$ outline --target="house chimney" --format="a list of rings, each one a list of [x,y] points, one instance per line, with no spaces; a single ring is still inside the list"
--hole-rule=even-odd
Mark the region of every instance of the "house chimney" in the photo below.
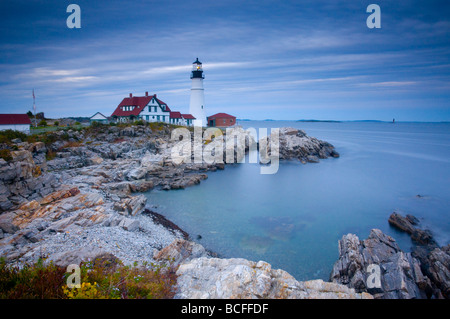
[[[146,91],[145,94],[146,97],[148,97],[148,91]]]
[[[132,93],[131,94],[130,92],[129,97],[132,98]]]

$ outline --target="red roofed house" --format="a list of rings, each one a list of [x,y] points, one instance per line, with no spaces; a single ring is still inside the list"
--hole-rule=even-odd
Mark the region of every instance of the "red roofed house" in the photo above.
[[[157,98],[156,94],[149,96],[147,91],[143,97],[133,97],[131,93],[129,97],[123,99],[111,116],[113,120],[118,123],[133,122],[137,120],[141,120],[149,122],[162,122],[183,125],[191,125],[193,121],[186,121],[182,116],[180,112],[172,112],[168,105]]]
[[[236,124],[236,117],[233,116],[225,113],[218,113],[211,116],[207,117],[207,120],[208,126],[213,127],[227,127],[232,126]]]
[[[31,122],[27,114],[0,114],[0,130],[7,130],[9,129],[23,132],[24,133],[29,134],[30,132],[30,128]]]

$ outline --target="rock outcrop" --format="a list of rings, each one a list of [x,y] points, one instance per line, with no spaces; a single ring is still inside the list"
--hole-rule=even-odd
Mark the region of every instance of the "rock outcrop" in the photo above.
[[[355,290],[344,285],[316,280],[300,282],[283,270],[272,269],[271,265],[263,261],[255,262],[244,259],[236,258],[225,259],[200,257],[181,264],[178,269],[177,290],[176,298],[225,299],[249,299],[266,298],[273,299],[277,298],[292,299],[371,299],[372,295],[365,293],[356,293]]]
[[[304,163],[318,163],[322,159],[333,157],[339,157],[339,153],[335,149],[333,145],[329,143],[307,135],[303,130],[288,127],[279,128],[278,141],[277,140],[277,135],[273,132],[266,138],[259,140],[259,145],[260,153],[264,161],[268,161],[275,147],[278,149],[279,157],[281,159],[297,159]]]
[[[389,218],[389,223],[393,226],[409,234],[416,245],[413,247],[412,256],[419,260],[422,272],[428,277],[431,282],[425,289],[427,296],[432,297],[450,299],[450,244],[444,247],[439,248],[430,230],[423,230],[419,228],[420,222],[416,217],[409,215],[403,216],[394,211]]]
[[[11,152],[12,156],[12,160],[8,162],[0,158],[0,213],[17,207],[28,200],[32,199],[41,198],[58,189],[61,184],[54,174],[47,173],[45,154],[46,147],[42,143],[38,142],[30,145],[25,145],[24,149]]]
[[[435,248],[430,251],[426,250],[415,249],[412,254],[415,257],[420,260],[423,273],[432,281],[432,288],[428,292],[429,297],[430,296],[442,297],[450,300],[450,244],[440,248],[439,247]]]
[[[437,244],[432,236],[431,231],[427,230],[423,230],[417,227],[416,226],[421,222],[417,218],[409,214],[404,217],[397,212],[393,212],[390,216],[388,220],[389,224],[409,234],[410,234],[412,240],[416,242],[417,244],[422,245],[433,247],[437,247]]]
[[[330,278],[332,282],[343,284],[355,289],[358,292],[368,292],[372,294],[377,298],[390,299],[400,299],[427,298],[425,291],[431,286],[430,280],[422,273],[419,261],[408,253],[403,252],[398,246],[393,238],[383,233],[377,229],[373,229],[366,240],[360,241],[356,235],[352,234],[344,235],[339,242],[339,259],[334,265]],[[374,275],[372,265],[376,265],[380,271]],[[373,279],[379,280],[379,284],[374,284],[369,281]],[[376,279],[374,276],[380,276]]]

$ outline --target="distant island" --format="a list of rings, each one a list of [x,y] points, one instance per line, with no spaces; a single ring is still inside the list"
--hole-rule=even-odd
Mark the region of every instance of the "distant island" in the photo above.
[[[302,120],[297,120],[297,122],[328,122],[339,123],[343,121],[331,120],[323,120],[307,119],[300,119]]]

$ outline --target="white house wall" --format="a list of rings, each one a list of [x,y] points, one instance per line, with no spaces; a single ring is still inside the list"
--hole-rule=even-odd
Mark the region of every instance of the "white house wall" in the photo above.
[[[162,110],[161,106],[155,101],[152,99],[148,105],[144,107],[144,109],[140,112],[139,117],[143,120],[150,122],[162,122],[169,123],[170,113],[171,112],[166,112]],[[155,110],[155,106],[156,108],[156,113]],[[158,121],[158,117],[159,115],[159,119]]]
[[[9,130],[7,129],[19,131],[24,133],[29,134],[30,132],[30,125],[28,124],[18,124],[14,125],[13,124],[9,125],[0,125],[0,130]]]

